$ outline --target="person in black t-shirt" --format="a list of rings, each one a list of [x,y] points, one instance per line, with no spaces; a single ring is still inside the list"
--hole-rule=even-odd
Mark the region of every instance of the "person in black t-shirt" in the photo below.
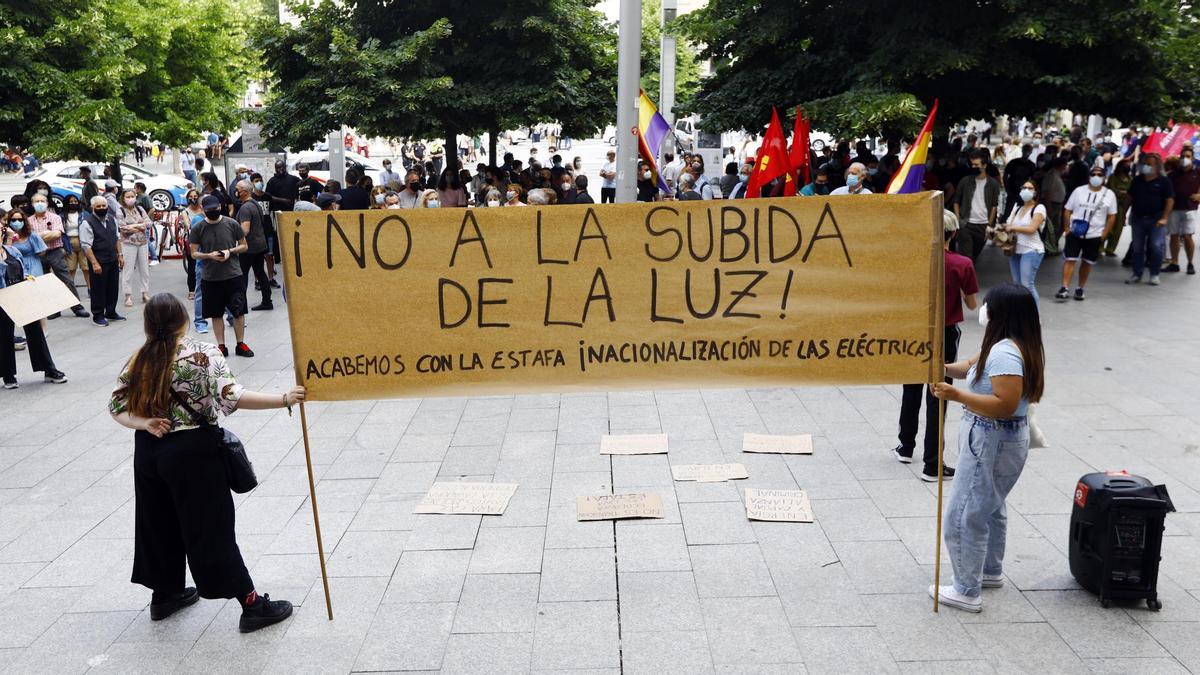
[[[1133,270],[1132,276],[1126,280],[1125,284],[1137,284],[1141,282],[1144,271],[1148,268],[1150,273],[1149,284],[1157,287],[1162,264],[1167,222],[1175,201],[1172,183],[1161,173],[1162,161],[1157,153],[1143,154],[1138,176],[1132,180],[1129,190],[1131,216],[1129,220],[1134,235],[1130,246]]]

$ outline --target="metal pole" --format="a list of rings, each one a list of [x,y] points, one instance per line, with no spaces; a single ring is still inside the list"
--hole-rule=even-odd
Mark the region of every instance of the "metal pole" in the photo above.
[[[617,170],[616,203],[634,202],[636,198],[636,173],[638,158],[637,124],[637,102],[639,97],[640,85],[641,0],[620,0],[619,24],[616,139],[617,143]]]
[[[337,180],[344,188],[345,174],[345,150],[343,145],[343,141],[346,127],[342,127],[338,130],[331,131],[327,139],[329,158],[329,180]]]
[[[662,27],[660,51],[660,94],[659,109],[664,118],[673,126],[675,121],[673,107],[675,102],[676,80],[676,38],[670,31],[668,26],[675,18],[677,10],[677,0],[663,0],[662,7]]]

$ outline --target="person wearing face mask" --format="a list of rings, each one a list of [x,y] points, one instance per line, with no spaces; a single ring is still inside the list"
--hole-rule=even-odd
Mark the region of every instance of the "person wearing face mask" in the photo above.
[[[84,217],[80,225],[80,244],[91,270],[89,293],[93,322],[99,326],[108,326],[110,321],[125,321],[124,317],[116,313],[116,308],[120,286],[120,271],[125,265],[121,235],[116,215],[110,212],[108,202],[101,194],[92,197],[91,212]]]
[[[24,282],[26,275],[21,253],[12,245],[13,230],[28,227],[22,222],[25,214],[15,211],[11,211],[4,216],[0,229],[0,289]],[[55,367],[40,320],[35,321],[23,327],[26,347],[33,372],[43,372],[45,381],[51,383],[66,383],[67,377]],[[0,307],[0,374],[5,389],[14,389],[19,386],[16,379],[15,326],[10,316]]]
[[[1090,170],[1089,184],[1074,189],[1064,208],[1064,220],[1069,227],[1064,248],[1064,262],[1062,274],[1062,284],[1055,295],[1056,300],[1065,301],[1070,297],[1068,288],[1081,257],[1084,263],[1079,269],[1079,284],[1073,297],[1078,301],[1085,300],[1085,288],[1091,269],[1099,260],[1101,244],[1111,231],[1115,221],[1118,208],[1116,195],[1104,185],[1104,168],[1098,165]]]
[[[976,309],[979,287],[974,265],[966,256],[953,252],[951,243],[959,231],[959,220],[950,210],[943,210],[944,247],[945,321],[944,331],[943,358],[950,362],[957,360],[961,331],[960,325],[964,319],[963,305],[972,310]],[[905,384],[903,388],[902,403],[899,421],[899,444],[891,451],[897,461],[907,464],[913,461],[922,398],[926,406],[926,421],[923,452],[923,468],[920,478],[927,482],[937,482],[938,434],[940,407],[931,390],[924,384]],[[950,479],[954,477],[956,470],[943,464],[943,478]]]
[[[813,173],[813,180],[799,191],[800,196],[825,196],[830,194],[829,175],[829,169],[828,164],[822,164]],[[743,170],[748,179],[749,172]]]
[[[239,255],[247,250],[246,232],[240,223],[224,214],[220,200],[212,195],[205,195],[200,202],[206,217],[190,228],[189,244],[193,258],[203,261],[201,279],[203,317],[211,321],[221,354],[227,357],[228,351],[225,342],[225,327],[221,317],[227,310],[233,317],[233,326],[236,338],[235,353],[240,356],[251,357],[255,354],[244,342],[245,315],[247,310],[246,291],[241,268]]]
[[[259,202],[253,198],[250,181],[241,181],[235,187],[241,204],[236,218],[244,234],[246,242],[246,251],[239,256],[239,262],[242,284],[248,290],[249,274],[253,271],[256,281],[256,287],[261,293],[261,303],[250,308],[254,311],[273,310],[271,287],[265,267],[266,256],[269,251],[265,224],[266,217]]]
[[[680,173],[678,184],[678,194],[676,198],[680,201],[704,200],[702,196],[695,188],[695,178],[688,172]]]
[[[186,205],[182,213],[179,226],[182,230],[184,239],[183,252],[183,259],[187,276],[188,300],[194,301],[194,322],[198,333],[203,334],[208,332],[208,325],[202,316],[202,302],[198,296],[201,292],[198,284],[201,262],[192,258],[186,239],[192,225],[205,217],[199,203],[200,195],[197,190],[191,189],[186,193],[185,198]]]
[[[399,184],[401,180],[401,175],[392,170],[392,163],[390,159],[384,159],[382,163],[384,170],[380,172],[378,182],[380,186],[391,187],[392,182]]]
[[[871,194],[870,189],[866,187],[865,183],[866,173],[866,166],[859,162],[853,162],[848,167],[845,174],[845,185],[835,189],[829,194],[834,195],[854,195]]]
[[[601,187],[601,203],[615,203],[616,187],[616,152],[610,149],[606,154],[606,162],[603,164],[599,174],[602,180]]]
[[[126,255],[126,265],[122,268],[121,281],[122,291],[125,297],[124,307],[133,307],[132,292],[135,275],[143,303],[149,301],[149,264],[147,231],[151,225],[150,215],[137,203],[136,195],[133,190],[127,190],[122,193],[119,209],[115,213],[119,225],[122,242],[122,249]]]
[[[743,199],[747,197],[746,190],[750,176],[753,170],[753,165],[749,164],[743,163],[737,173],[737,180],[727,193],[729,199]]]
[[[636,200],[640,202],[654,202],[658,194],[658,188],[653,179],[653,174],[648,164],[644,162],[640,162],[638,166],[637,193]]]
[[[386,196],[389,192],[387,188],[382,186],[377,186],[372,188],[370,195],[370,202],[369,209],[374,210],[384,209],[385,207]]]
[[[971,173],[959,181],[955,191],[953,209],[961,224],[956,244],[958,252],[976,262],[985,245],[987,230],[995,225],[1001,190],[999,181],[987,175],[985,169],[988,163],[988,154],[986,150],[978,149],[971,153],[970,163]]]
[[[1196,229],[1197,208],[1200,204],[1200,171],[1194,164],[1194,149],[1186,145],[1181,151],[1178,168],[1170,172],[1169,176],[1176,199],[1168,219],[1167,230],[1169,237],[1169,247],[1170,257],[1161,271],[1172,273],[1182,271],[1179,262],[1179,254],[1182,247],[1187,257],[1187,274],[1195,275],[1194,257],[1195,249],[1194,236]]]
[[[558,202],[564,204],[569,204],[574,203],[576,195],[572,178],[570,174],[564,172],[561,177],[560,181],[557,185],[557,192]]]
[[[418,204],[417,208],[440,208],[441,204],[436,190],[424,190],[418,199]]]
[[[719,186],[721,193],[729,198],[733,198],[732,193],[739,184],[739,168],[736,162],[732,161],[726,163],[724,173],[719,182]]]
[[[90,271],[80,245],[79,238],[79,225],[85,213],[79,198],[69,194],[64,201],[64,212],[62,216],[64,231],[70,250],[66,253],[65,260],[67,267],[67,277],[66,282],[71,287],[75,287],[74,278],[77,270],[82,270],[86,287],[89,283]]]
[[[1162,158],[1156,153],[1143,154],[1138,176],[1133,179],[1129,188],[1130,202],[1130,213],[1129,222],[1133,236],[1130,248],[1133,270],[1132,276],[1126,280],[1125,284],[1136,284],[1141,283],[1144,272],[1149,270],[1149,284],[1155,286],[1159,285],[1167,225],[1176,200],[1172,182],[1161,173]]]
[[[505,198],[504,206],[509,207],[522,207],[527,205],[521,200],[524,193],[522,186],[516,183],[510,183],[507,187]]]
[[[437,185],[436,194],[441,207],[465,207],[467,203],[466,191],[457,172],[450,167],[441,172]]]
[[[485,208],[499,208],[502,203],[502,197],[498,190],[494,189],[490,189],[487,193],[481,206]]]
[[[31,230],[41,237],[46,249],[40,260],[43,272],[53,273],[78,300],[78,294],[73,284],[72,274],[68,274],[67,251],[64,238],[66,234],[61,218],[49,208],[50,204],[47,196],[38,191],[31,198],[33,213],[26,218]],[[91,315],[80,304],[76,304],[71,310],[77,317],[86,318]],[[75,202],[76,210],[76,223],[78,218],[78,202]],[[55,313],[49,318],[58,318],[61,314]]]
[[[1032,150],[1029,159],[1036,163],[1045,151],[1043,136],[1042,131],[1037,131],[1033,134],[1032,141]]]
[[[296,165],[297,177],[297,185],[296,183],[297,197],[301,190],[307,189],[311,196],[310,201],[316,197],[322,190],[322,184],[314,178],[309,175],[310,169],[306,163],[301,162]]]
[[[421,194],[423,190],[422,183],[419,173],[414,170],[408,172],[405,177],[405,188],[399,194],[399,203],[401,208],[415,208],[418,206]]]
[[[1012,254],[1009,259],[1011,276],[1014,282],[1028,289],[1037,303],[1039,298],[1036,288],[1036,277],[1045,253],[1045,244],[1039,233],[1043,228],[1047,220],[1046,208],[1041,202],[1036,183],[1032,179],[1022,185],[1018,196],[1020,200],[1013,208],[1007,219],[1006,230],[1016,234],[1016,243]]]

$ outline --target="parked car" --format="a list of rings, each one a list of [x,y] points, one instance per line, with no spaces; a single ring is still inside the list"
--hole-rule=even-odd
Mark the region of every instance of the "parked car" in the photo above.
[[[304,162],[309,166],[309,176],[323,183],[329,179],[329,152],[306,151],[297,153],[289,153],[287,163],[288,171],[294,174],[297,163]],[[347,169],[357,167],[361,169],[369,176],[377,180],[379,173],[383,171],[383,165],[377,160],[368,158],[353,152],[345,152],[345,163]]]
[[[191,187],[191,183],[182,177],[164,174],[155,174],[137,166],[121,163],[123,188],[132,189],[137,181],[146,185],[149,198],[156,209],[165,211],[174,209],[183,204],[187,190]],[[93,178],[102,190],[104,164],[75,161],[63,161],[44,164],[39,171],[30,176],[28,180],[37,179],[45,180],[51,187],[51,199],[60,210],[64,200],[69,194],[81,198],[84,182],[80,177],[80,168],[86,166],[91,168]]]

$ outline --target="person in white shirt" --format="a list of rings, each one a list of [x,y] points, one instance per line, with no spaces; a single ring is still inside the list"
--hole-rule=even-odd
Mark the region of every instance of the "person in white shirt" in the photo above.
[[[852,162],[845,172],[845,185],[837,188],[830,193],[832,195],[848,195],[871,194],[871,190],[865,186],[865,180],[867,176],[867,170],[865,164],[858,162]]]
[[[1079,267],[1079,284],[1075,291],[1074,298],[1079,301],[1085,300],[1085,287],[1092,268],[1099,260],[1101,244],[1113,229],[1118,209],[1116,194],[1105,186],[1105,169],[1097,163],[1091,170],[1088,184],[1080,186],[1072,192],[1064,207],[1064,221],[1069,227],[1064,248],[1064,262],[1062,274],[1062,285],[1055,295],[1056,300],[1066,300],[1069,296],[1068,288],[1081,256],[1084,264]]]
[[[614,149],[607,152],[607,161],[602,167],[599,174],[602,180],[601,187],[601,203],[614,203],[616,192],[616,162],[615,164],[616,153]]]
[[[1016,241],[1013,254],[1009,258],[1011,275],[1014,282],[1030,290],[1036,303],[1040,302],[1036,287],[1036,275],[1046,252],[1040,233],[1047,219],[1047,208],[1040,203],[1041,197],[1040,190],[1034,180],[1028,180],[1023,183],[1019,193],[1020,202],[1014,205],[1005,226],[1008,231],[1016,234]]]
[[[673,153],[664,153],[664,159],[665,165],[659,173],[670,189],[674,190],[683,168],[683,162],[677,162]]]

